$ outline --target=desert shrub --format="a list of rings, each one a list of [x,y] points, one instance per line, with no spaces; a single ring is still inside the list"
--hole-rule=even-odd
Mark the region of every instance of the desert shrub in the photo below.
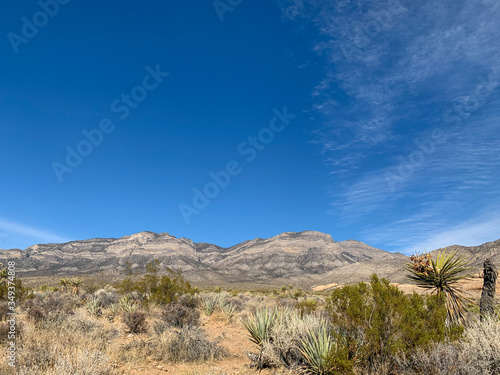
[[[102,315],[102,310],[101,306],[102,306],[99,300],[100,299],[95,298],[87,302],[86,307],[87,312],[91,315],[94,316],[98,317]]]
[[[106,329],[102,323],[82,312],[78,311],[57,325],[57,329],[45,330],[41,331],[37,326],[30,324],[23,326],[21,337],[17,341],[18,356],[16,366],[16,374],[51,374],[95,374],[102,375],[110,373],[106,363],[105,353],[109,345],[109,341],[118,336],[119,332],[115,329]],[[4,370],[0,363],[0,373]]]
[[[212,360],[222,358],[225,353],[223,349],[216,344],[208,340],[202,330],[196,327],[186,327],[179,329],[173,329],[166,331],[160,336],[158,345],[154,352],[154,356],[159,360],[175,362],[195,362]]]
[[[9,308],[8,302],[4,301],[6,302],[0,302],[0,321],[1,321],[8,318],[8,313],[11,312]]]
[[[107,285],[107,284],[102,276],[103,275],[98,275],[95,277],[88,277],[81,280],[81,285],[82,289],[84,289],[86,294],[93,294],[98,291],[102,289],[106,289]]]
[[[45,321],[46,317],[46,316],[43,311],[39,307],[33,306],[34,307],[30,307],[27,311],[27,319],[29,320],[35,324],[39,325],[43,323]]]
[[[55,373],[69,375],[108,375],[112,373],[112,367],[108,364],[109,358],[102,352],[98,350],[91,351],[85,350],[80,350],[76,355],[66,356],[58,356],[55,361],[54,368]]]
[[[43,295],[38,295],[33,298],[26,300],[23,306],[27,309],[27,318],[39,325],[47,325],[56,324],[65,319],[69,315],[73,314],[76,306],[76,300],[67,295],[63,295],[57,292],[56,293]]]
[[[433,342],[441,342],[448,338],[453,339],[459,337],[461,329],[456,326],[447,330],[446,323],[446,307],[442,298],[435,296],[406,295],[395,286],[391,286],[388,280],[380,279],[374,274],[369,284],[361,283],[334,290],[327,301],[327,307],[332,325],[335,327],[335,336],[340,348],[347,348],[347,356],[348,360],[364,368],[364,372],[372,372],[377,370],[390,372],[394,365],[394,358],[399,352],[407,353],[421,347],[427,346]]]
[[[143,298],[143,303],[147,305],[150,303],[162,305],[174,302],[181,296],[187,294],[193,295],[194,291],[189,282],[184,279],[179,272],[173,271],[167,268],[167,275],[160,277],[157,275],[160,262],[157,260],[149,262],[146,266],[146,274],[142,276],[133,275],[129,275],[120,282],[116,284],[116,289],[123,294],[129,294],[133,292],[139,293]]]
[[[15,296],[16,304],[20,304],[27,299],[31,297],[33,292],[31,288],[24,287],[20,278],[16,277],[13,282],[14,285],[10,285],[15,287]],[[8,295],[9,290],[9,282],[8,284],[9,279],[6,279],[2,282],[0,282],[0,301],[8,301],[9,293]]]
[[[296,303],[294,307],[298,309],[302,315],[306,314],[310,314],[314,312],[318,309],[318,303],[317,301],[313,299],[308,299],[306,298]]]
[[[103,289],[100,289],[94,292],[94,298],[96,298],[99,302],[101,307],[105,308],[112,304],[114,304],[118,303],[119,299],[119,297],[114,288],[108,286]]]
[[[146,332],[147,328],[146,315],[144,312],[135,310],[137,311],[124,312],[122,318],[124,323],[127,327],[131,333],[141,333]]]
[[[19,340],[22,334],[23,327],[24,327],[23,323],[16,319],[14,323],[7,321],[0,321],[0,343],[5,344],[11,341]]]
[[[187,326],[199,326],[200,312],[194,307],[187,306],[181,303],[176,302],[165,306],[161,312],[161,318],[167,325],[180,328]]]
[[[500,374],[500,323],[492,319],[488,319],[481,322],[474,322],[465,329],[462,340],[453,342],[441,343],[434,344],[429,348],[416,350],[398,359],[398,367],[397,372],[400,374],[421,374],[478,375],[482,374],[487,375]]]

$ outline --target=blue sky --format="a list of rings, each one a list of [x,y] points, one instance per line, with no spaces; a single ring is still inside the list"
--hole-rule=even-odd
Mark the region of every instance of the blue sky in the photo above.
[[[499,124],[500,4],[495,1],[334,1],[295,0],[162,2],[90,2],[43,0],[4,4],[0,17],[2,30],[0,83],[0,171],[1,175],[0,248],[24,248],[32,244],[101,237],[117,237],[147,230],[228,246],[257,237],[269,237],[285,231],[317,230],[331,234],[335,240],[357,239],[382,249],[408,253],[455,244],[474,245],[500,238],[500,139]]]

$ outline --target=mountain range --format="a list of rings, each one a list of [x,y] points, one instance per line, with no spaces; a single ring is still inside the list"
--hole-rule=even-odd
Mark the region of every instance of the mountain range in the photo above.
[[[329,234],[313,231],[299,232],[286,232],[267,239],[255,238],[227,248],[207,243],[196,243],[186,238],[178,238],[167,233],[142,232],[119,238],[99,238],[62,243],[40,244],[21,249],[0,250],[0,260],[4,265],[9,260],[15,260],[17,273],[23,276],[65,276],[88,275],[100,272],[118,276],[124,273],[127,263],[131,263],[135,271],[144,272],[146,263],[153,259],[160,260],[160,274],[168,268],[180,270],[187,279],[198,284],[214,285],[221,283],[288,284],[293,283],[305,286],[332,283],[346,283],[367,280],[373,272],[394,282],[403,282],[405,275],[403,266],[409,259],[406,255],[384,251],[355,240],[335,241]],[[480,272],[484,259],[489,258],[498,264],[500,260],[500,240],[478,246],[468,247],[455,245],[445,248],[456,250],[470,259],[476,273]]]

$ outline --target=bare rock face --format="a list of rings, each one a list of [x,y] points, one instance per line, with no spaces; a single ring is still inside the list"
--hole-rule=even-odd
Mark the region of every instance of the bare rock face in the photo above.
[[[127,262],[132,263],[134,269],[144,273],[146,263],[153,259],[160,260],[160,272],[165,272],[167,268],[181,270],[187,279],[194,282],[211,284],[224,282],[231,283],[245,282],[256,283],[294,283],[307,286],[329,283],[346,283],[368,280],[371,274],[375,273],[394,282],[402,282],[406,279],[403,264],[409,260],[404,254],[392,253],[371,247],[361,242],[352,240],[335,242],[330,235],[313,231],[304,232],[287,232],[268,239],[257,238],[226,248],[206,243],[196,243],[186,238],[178,238],[167,233],[142,232],[116,239],[112,238],[100,238],[57,244],[42,244],[29,247],[25,250],[16,249],[0,250],[0,262],[4,263],[8,260],[16,260],[17,272],[22,276],[42,276],[46,275],[69,276],[101,272],[119,275],[123,273]],[[495,248],[485,243],[487,251],[497,252],[499,240]],[[459,247],[466,252],[478,252],[475,248]],[[485,259],[482,254],[477,256]]]

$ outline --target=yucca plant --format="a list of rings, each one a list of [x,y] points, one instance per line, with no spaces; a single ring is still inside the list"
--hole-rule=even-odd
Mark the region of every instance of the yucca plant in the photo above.
[[[308,330],[304,338],[301,339],[299,343],[299,349],[304,357],[306,364],[304,371],[305,373],[321,375],[332,374],[329,364],[329,360],[328,359],[334,347],[334,341],[325,323],[314,329]]]
[[[119,309],[117,304],[112,304],[108,306],[108,307],[110,314],[109,313],[108,319],[112,322],[114,321],[116,316],[117,316]]]
[[[132,312],[136,310],[137,308],[136,304],[134,304],[129,296],[125,295],[119,301],[119,308],[124,312]]]
[[[410,262],[404,266],[409,272],[408,278],[416,282],[417,286],[431,290],[440,294],[444,295],[446,301],[447,315],[448,322],[465,324],[466,320],[467,308],[466,302],[475,303],[464,295],[456,284],[460,281],[468,278],[472,276],[464,273],[471,269],[468,260],[463,256],[457,255],[457,251],[442,251],[438,255],[435,261],[429,253],[411,255]]]
[[[227,300],[229,296],[230,295],[226,292],[221,292],[217,294],[216,299],[216,303],[217,307],[221,310],[223,310],[223,305],[224,307],[227,303]]]
[[[223,305],[222,304],[221,309],[222,311],[228,320],[230,320],[236,314],[237,310],[236,306],[230,303],[227,303]]]
[[[200,306],[205,315],[210,316],[215,310],[217,306],[217,302],[218,302],[217,298],[210,294],[209,294],[202,296],[200,299]]]
[[[98,299],[93,299],[88,302],[87,303],[86,307],[87,311],[90,315],[98,317],[102,315],[102,312],[101,305]]]
[[[266,308],[258,310],[253,314],[242,322],[249,334],[249,338],[252,342],[261,347],[265,341],[269,338],[270,329],[275,322],[278,317],[277,309],[270,309]]]

